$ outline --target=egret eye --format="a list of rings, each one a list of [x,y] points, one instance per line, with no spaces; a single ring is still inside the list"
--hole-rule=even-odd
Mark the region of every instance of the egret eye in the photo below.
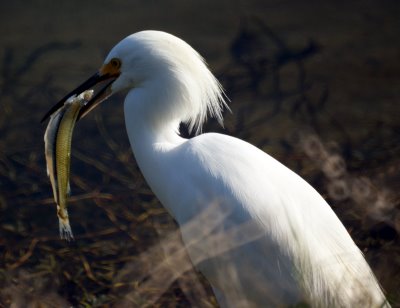
[[[110,63],[113,68],[118,69],[121,67],[121,63],[120,59],[116,58],[112,58],[109,63]]]

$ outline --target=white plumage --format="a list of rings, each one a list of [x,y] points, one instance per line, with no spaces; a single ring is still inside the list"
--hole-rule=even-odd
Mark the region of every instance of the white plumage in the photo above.
[[[249,242],[216,255],[206,239],[192,244],[193,234],[183,232],[182,236],[192,260],[204,260],[196,266],[210,282],[221,307],[253,307],[286,306],[306,302],[316,307],[374,307],[389,306],[369,266],[340,221],[322,197],[299,176],[259,149],[241,140],[221,134],[209,133],[187,140],[179,136],[178,129],[181,122],[187,122],[190,128],[199,131],[208,114],[215,117],[222,123],[221,111],[225,104],[221,87],[198,54],[185,42],[169,34],[155,31],[143,31],[127,37],[114,47],[105,60],[105,65],[115,58],[121,61],[120,75],[111,86],[112,92],[128,89],[124,105],[126,127],[135,158],[146,180],[158,198],[182,227],[209,206],[215,206],[215,216],[226,210],[226,216],[220,226],[210,233],[226,232],[243,224],[251,227],[251,232],[246,229],[238,235],[243,239],[249,238]],[[210,258],[205,259],[198,254],[206,254]]]

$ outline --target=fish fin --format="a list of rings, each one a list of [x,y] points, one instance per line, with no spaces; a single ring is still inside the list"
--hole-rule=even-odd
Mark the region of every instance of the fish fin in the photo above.
[[[70,224],[68,219],[64,220],[60,218],[59,219],[59,226],[60,238],[69,241],[74,240],[74,238]]]
[[[68,181],[67,192],[67,197],[70,197],[71,195],[71,189],[70,184]]]
[[[59,194],[58,183],[57,179],[54,179],[54,185],[53,189],[54,197],[55,200],[57,205],[57,213],[59,210]]]
[[[70,241],[74,239],[71,227],[69,221],[68,214],[67,210],[63,210],[63,212],[58,204],[57,207],[57,215],[59,219],[59,226],[60,238],[65,240]]]

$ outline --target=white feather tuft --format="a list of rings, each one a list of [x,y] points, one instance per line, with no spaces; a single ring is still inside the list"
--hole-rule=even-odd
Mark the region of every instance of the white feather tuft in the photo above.
[[[182,40],[165,32],[155,31],[142,31],[129,36],[116,45],[105,60],[106,64],[113,56],[122,59],[122,74],[113,85],[113,91],[118,91],[125,88],[131,88],[139,94],[140,89],[145,89],[146,96],[140,99],[146,106],[141,108],[143,117],[146,113],[142,109],[148,107],[149,112],[154,118],[148,121],[153,121],[156,126],[165,124],[182,122],[188,124],[189,130],[200,134],[203,125],[208,115],[217,119],[222,126],[223,120],[222,112],[224,107],[230,110],[225,101],[226,96],[221,85],[208,68],[204,60],[192,47]]]

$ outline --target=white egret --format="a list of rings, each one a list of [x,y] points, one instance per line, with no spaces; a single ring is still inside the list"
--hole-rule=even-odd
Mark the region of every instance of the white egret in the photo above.
[[[104,88],[82,109],[81,117],[111,94],[123,90],[128,90],[124,105],[125,122],[132,150],[143,175],[155,194],[181,227],[194,219],[205,209],[216,204],[228,213],[217,228],[227,231],[242,223],[258,231],[258,236],[248,233],[248,228],[239,234],[244,241],[241,245],[215,254],[212,247],[204,241],[199,241],[193,246],[190,239],[195,235],[182,229],[182,237],[192,260],[202,260],[196,266],[210,282],[221,307],[253,307],[286,306],[304,302],[320,307],[374,307],[389,306],[378,283],[365,259],[340,221],[326,202],[307,182],[266,153],[246,142],[226,135],[211,133],[201,134],[191,139],[184,139],[177,133],[181,122],[187,123],[190,128],[199,132],[208,114],[214,117],[222,124],[222,110],[226,105],[221,87],[198,53],[182,40],[167,33],[155,31],[142,31],[126,37],[112,49],[99,71],[50,110],[49,114],[60,107],[68,96],[80,93],[100,82],[105,82]],[[208,254],[210,258],[198,257],[201,253]],[[219,244],[224,245],[222,236]]]

